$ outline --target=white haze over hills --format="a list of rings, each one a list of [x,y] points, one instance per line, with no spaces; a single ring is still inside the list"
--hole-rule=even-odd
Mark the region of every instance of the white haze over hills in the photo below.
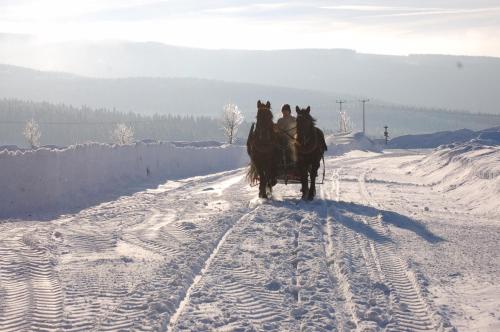
[[[500,59],[491,57],[479,57],[436,55],[418,55],[402,56],[363,54],[351,50],[333,49],[304,49],[267,51],[249,50],[212,50],[171,46],[159,43],[118,41],[59,42],[55,43],[40,42],[28,35],[2,34],[0,38],[0,63],[22,66],[35,69],[66,72],[85,76],[105,78],[150,77],[184,77],[209,79],[311,90],[351,98],[366,97],[405,105],[498,114],[500,110],[496,102],[496,96],[500,83]]]
[[[116,79],[91,78],[62,73],[37,71],[13,66],[0,65],[0,98],[16,98],[16,100],[0,102],[0,120],[17,121],[22,124],[32,117],[40,121],[43,131],[46,131],[43,121],[54,121],[53,116],[48,116],[47,111],[60,108],[56,105],[38,104],[28,105],[18,100],[47,101],[54,104],[62,103],[79,107],[83,105],[96,109],[105,108],[125,112],[130,111],[144,115],[163,114],[207,116],[215,118],[220,117],[222,106],[228,102],[235,102],[242,111],[248,124],[255,120],[257,99],[271,100],[275,119],[279,118],[281,105],[287,103],[293,105],[310,105],[320,127],[330,131],[338,131],[338,107],[335,100],[347,96],[334,93],[265,85],[190,78],[151,78],[143,77]],[[478,130],[500,125],[500,115],[463,113],[404,106],[373,100],[367,104],[366,118],[368,135],[381,138],[385,125],[388,125],[391,137],[407,134],[425,133],[466,128]],[[361,103],[353,96],[349,96],[350,102],[343,105],[354,123],[354,130],[362,130],[362,112]],[[22,132],[17,124],[4,124],[2,128],[7,132]],[[0,143],[7,144],[20,144],[20,133],[15,141],[5,141],[6,137],[0,137]],[[48,140],[43,144],[66,144],[59,141]],[[242,130],[239,135],[246,138],[247,130]],[[82,118],[81,122],[95,121]],[[68,114],[63,121],[67,121],[71,118]],[[49,130],[59,129],[50,125]],[[203,139],[218,139],[214,136]],[[44,134],[42,141],[49,137]],[[139,138],[156,138],[152,136]],[[172,139],[185,139],[180,137]]]

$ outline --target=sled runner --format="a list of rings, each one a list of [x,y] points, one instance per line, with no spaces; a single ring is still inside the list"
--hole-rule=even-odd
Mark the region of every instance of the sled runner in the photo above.
[[[300,184],[301,182],[300,176],[300,172],[298,168],[295,163],[291,162],[286,162],[285,159],[286,157],[284,152],[283,155],[284,162],[278,168],[277,179],[277,183],[282,184]],[[322,168],[322,172],[321,179],[318,179],[314,182],[317,184],[323,184],[325,176],[326,170],[325,168],[324,157],[322,157],[322,162],[321,166]],[[311,181],[309,178],[309,184]]]

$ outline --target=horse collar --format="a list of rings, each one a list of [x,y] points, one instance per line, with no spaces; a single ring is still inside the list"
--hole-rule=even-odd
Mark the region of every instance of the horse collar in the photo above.
[[[316,150],[316,149],[318,145],[317,132],[314,127],[313,130],[313,142],[312,146],[308,149],[306,149],[307,146],[310,141],[311,137],[307,137],[305,138],[303,143],[299,145],[299,147],[298,152],[302,154],[309,154]]]

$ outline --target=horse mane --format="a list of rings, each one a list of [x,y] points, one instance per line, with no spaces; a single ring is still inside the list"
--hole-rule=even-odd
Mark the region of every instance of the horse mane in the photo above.
[[[298,120],[296,121],[300,121],[304,119],[306,120],[310,120],[312,124],[312,126],[315,126],[316,124],[316,119],[314,118],[309,114],[304,114],[304,113],[302,114],[298,114],[296,119]]]
[[[252,148],[257,150],[259,145],[263,146],[265,150],[273,147],[275,136],[274,129],[273,114],[269,102],[266,104],[260,104],[260,101],[259,101],[256,119],[256,123],[252,125],[247,142],[247,153],[251,156],[249,168],[245,179],[252,185],[255,185],[259,183],[259,171],[251,152]],[[264,137],[264,141],[260,140],[263,136]],[[266,137],[268,141],[265,141]]]
[[[273,123],[273,113],[272,113],[270,108],[262,108],[258,110],[256,118],[257,120],[257,125],[259,124],[263,124],[268,123],[266,124]]]

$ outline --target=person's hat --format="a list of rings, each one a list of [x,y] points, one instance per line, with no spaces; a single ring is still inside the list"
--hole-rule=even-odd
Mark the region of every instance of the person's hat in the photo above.
[[[282,112],[287,111],[291,113],[291,109],[289,104],[284,104],[281,109]]]

